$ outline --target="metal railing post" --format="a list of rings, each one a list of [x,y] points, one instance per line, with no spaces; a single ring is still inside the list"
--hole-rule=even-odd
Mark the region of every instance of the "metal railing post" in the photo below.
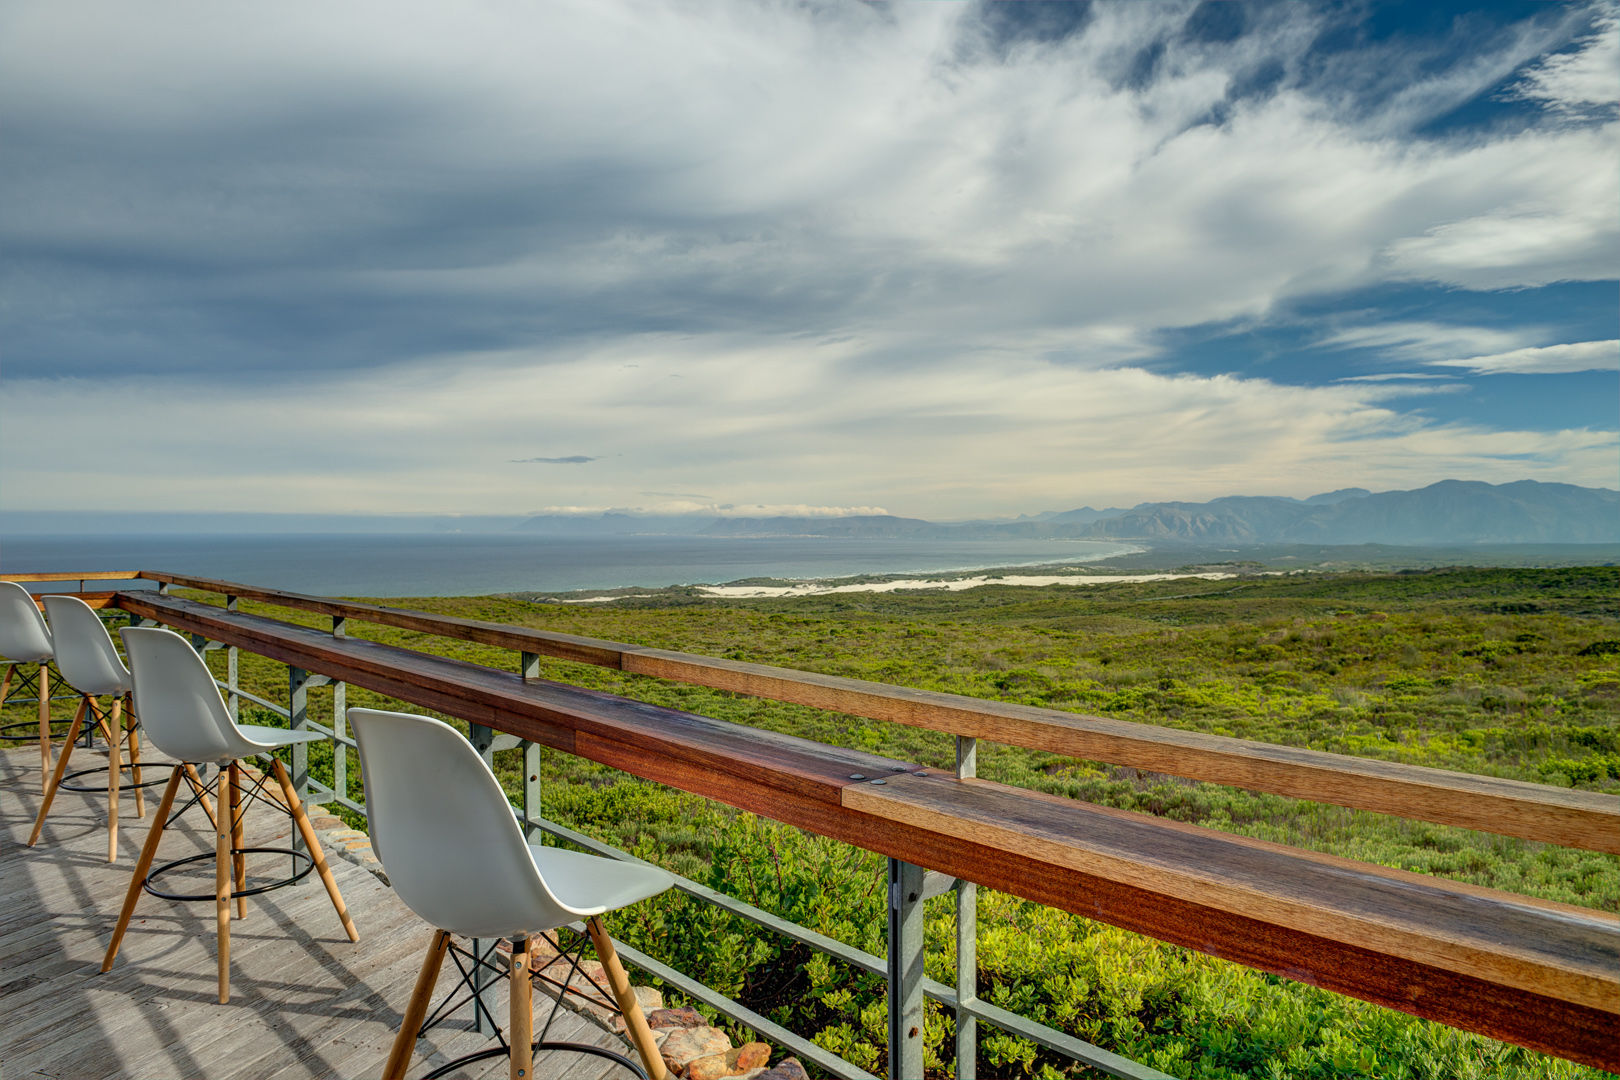
[[[976,1080],[977,1019],[966,1010],[977,1001],[976,920],[977,885],[959,878],[955,884],[956,930],[956,994],[958,1005],[955,1021],[956,1031],[956,1080]],[[956,776],[960,779],[976,777],[977,740],[971,737],[956,736]]]
[[[333,790],[340,799],[349,799],[347,784],[347,745],[337,740],[349,737],[346,715],[346,682],[333,681],[333,715],[331,727],[335,737],[332,741],[333,765]],[[332,616],[332,634],[334,638],[346,638],[346,619],[341,616]]]
[[[532,822],[543,816],[540,781],[541,759],[541,745],[524,739],[520,744],[523,760],[522,824],[526,839],[531,843],[539,843],[544,835],[543,830]],[[540,657],[537,653],[521,652],[521,675],[526,680],[540,678]]]
[[[233,721],[239,720],[239,651],[237,646],[230,644],[227,648],[227,663],[228,711]],[[238,600],[236,596],[227,594],[225,607],[228,612],[238,612]]]
[[[474,963],[472,979],[473,992],[479,1000],[474,1008],[475,1030],[482,1035],[494,1034],[494,1029],[487,1017],[494,1015],[495,1004],[491,976],[482,964]],[[494,733],[490,727],[481,724],[469,723],[468,737],[474,748],[493,771],[493,753]],[[481,958],[490,943],[482,939],[473,939],[471,944],[474,957]]]
[[[888,1080],[918,1080],[923,1077],[924,1041],[922,1037],[923,1015],[923,979],[924,913],[922,899],[924,870],[920,867],[891,857],[888,861],[888,947],[887,951],[888,1045]]]

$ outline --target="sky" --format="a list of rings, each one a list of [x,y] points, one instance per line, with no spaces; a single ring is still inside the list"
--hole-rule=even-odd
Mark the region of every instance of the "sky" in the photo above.
[[[1239,494],[1306,496],[1339,488],[1409,489],[1447,478],[1620,487],[1620,4],[946,3],[651,2],[246,4],[8,0],[0,25],[0,509],[509,514],[544,512],[890,513],[945,520]]]

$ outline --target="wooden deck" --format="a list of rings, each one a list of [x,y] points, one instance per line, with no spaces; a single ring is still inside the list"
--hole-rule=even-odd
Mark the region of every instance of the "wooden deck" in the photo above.
[[[375,1077],[381,1070],[431,932],[372,872],[338,857],[329,860],[362,938],[350,944],[317,879],[247,899],[247,918],[232,923],[232,993],[229,1005],[217,1003],[213,909],[210,903],[180,904],[143,894],[116,964],[106,976],[97,972],[146,830],[127,793],[122,804],[119,863],[106,863],[105,794],[59,793],[38,848],[24,847],[40,800],[38,747],[0,750],[0,1074],[5,1080],[198,1077],[214,1080]],[[418,1044],[410,1075],[419,1076],[433,1065],[493,1044],[472,1031],[466,1010]],[[165,833],[159,861],[212,851],[212,834],[200,809],[194,809]],[[538,1080],[599,1080],[617,1069],[603,1058],[547,1053],[535,1061]],[[576,1013],[562,1010],[549,1038],[623,1048],[624,1044]],[[248,817],[248,846],[287,846],[287,818],[262,810]],[[212,859],[164,881],[176,891],[211,891]],[[265,881],[287,867],[284,856],[249,857],[249,885],[259,865]],[[505,1077],[506,1061],[497,1057],[456,1076]],[[73,765],[96,765],[104,755],[78,751]],[[499,989],[494,1012],[504,1024],[505,993]],[[552,1003],[537,996],[537,1028]],[[456,971],[446,963],[440,991],[449,989]],[[147,788],[149,816],[162,788]]]

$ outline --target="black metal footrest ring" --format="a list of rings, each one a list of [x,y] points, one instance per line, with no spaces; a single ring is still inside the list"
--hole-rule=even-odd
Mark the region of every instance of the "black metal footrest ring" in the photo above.
[[[38,720],[34,719],[10,723],[0,726],[0,741],[11,742],[34,742],[38,740]],[[52,738],[58,740],[64,737],[71,724],[71,720],[53,720],[50,723]],[[21,734],[12,734],[17,729],[29,729]]]
[[[58,790],[65,791],[87,793],[100,793],[108,790],[105,782],[98,785],[82,784],[68,784],[68,780],[81,776],[106,773],[110,765],[99,765],[65,774]],[[128,783],[121,784],[121,790],[129,790],[137,787],[144,788],[166,785],[168,777],[164,776],[149,780],[143,780],[138,786],[132,780]],[[144,770],[154,768],[143,763]],[[123,767],[127,770],[130,766],[126,763]]]
[[[624,1067],[640,1080],[648,1080],[647,1075],[639,1064],[626,1056],[607,1049],[589,1044],[565,1042],[554,1042],[541,1040],[534,1043],[530,1054],[543,1050],[573,1052],[591,1055],[608,1059]],[[509,1052],[508,1048],[498,1046],[475,1052],[447,1062],[424,1076],[420,1080],[436,1080],[465,1065],[478,1061],[507,1056]]]
[[[295,862],[301,859],[304,865],[289,877],[278,881],[231,892],[231,898],[252,896],[294,884],[310,874],[314,868],[313,858],[307,853],[287,848],[231,848],[231,854],[270,854],[291,855]],[[161,875],[186,865],[204,861],[215,861],[217,856],[216,852],[208,852],[165,863],[151,870],[143,881],[143,887],[146,892],[163,899],[182,902],[217,901],[215,892],[189,894],[176,894],[164,892],[154,887],[153,882]]]

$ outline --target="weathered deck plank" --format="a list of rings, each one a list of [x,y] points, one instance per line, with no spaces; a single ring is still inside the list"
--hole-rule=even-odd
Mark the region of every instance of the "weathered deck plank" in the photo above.
[[[119,863],[105,862],[105,795],[66,793],[59,795],[38,848],[24,846],[39,802],[36,752],[0,749],[0,1068],[8,1079],[67,1076],[98,1080],[120,1077],[315,1078],[375,1076],[380,1069],[414,981],[427,928],[376,876],[342,859],[329,860],[362,937],[350,944],[316,881],[249,898],[247,918],[232,922],[232,997],[224,1006],[215,997],[214,928],[211,904],[177,904],[143,894],[114,969],[103,976],[98,968],[149,822],[124,815]],[[412,1073],[487,1045],[486,1038],[451,1023],[420,1042]],[[158,858],[163,861],[211,851],[212,831],[198,808],[167,830]],[[592,1060],[559,1053],[538,1058],[534,1075],[552,1080],[596,1080],[605,1071]],[[565,1009],[551,1037],[623,1046],[600,1028]],[[286,846],[286,820],[266,811],[248,815],[249,844]],[[505,1060],[492,1059],[463,1074],[478,1079],[506,1075]],[[286,867],[276,856],[260,856],[259,871],[269,877]],[[202,863],[194,879],[201,891],[212,888],[212,863]],[[504,1014],[504,991],[497,991],[497,1017]],[[440,982],[448,990],[453,969]]]

